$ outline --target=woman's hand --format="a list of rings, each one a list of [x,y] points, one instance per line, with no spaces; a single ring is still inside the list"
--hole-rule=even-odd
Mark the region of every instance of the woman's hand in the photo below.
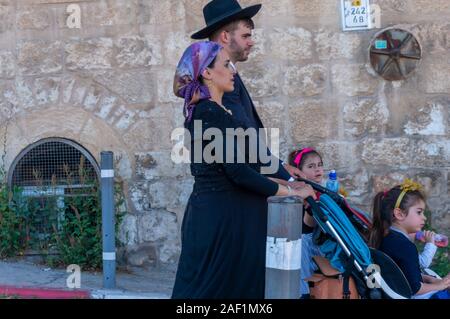
[[[307,178],[306,175],[297,168],[293,166],[286,163],[284,166],[284,167],[286,170],[292,177],[297,178],[301,178],[305,179]]]
[[[305,185],[304,187],[300,189],[296,189],[292,190],[293,195],[296,195],[301,197],[304,199],[305,199],[310,196],[314,198],[316,201],[317,197],[316,194],[313,188],[309,185]]]

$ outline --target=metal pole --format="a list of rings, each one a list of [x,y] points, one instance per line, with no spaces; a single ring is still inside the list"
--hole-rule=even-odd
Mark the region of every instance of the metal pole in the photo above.
[[[116,265],[115,240],[115,222],[114,183],[113,154],[114,153],[109,151],[107,152],[101,152],[101,193],[102,215],[102,227],[103,249],[103,287],[107,289],[115,289]]]
[[[281,197],[278,196],[268,197],[268,223],[266,257],[265,299],[300,299],[301,245],[302,217],[303,199],[297,196]]]

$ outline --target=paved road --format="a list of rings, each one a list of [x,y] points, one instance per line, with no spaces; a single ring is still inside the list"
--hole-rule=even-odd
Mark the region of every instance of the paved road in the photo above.
[[[101,272],[84,272],[82,269],[81,278],[81,285],[80,289],[92,291],[96,298],[160,298],[170,298],[175,276],[176,268],[175,264],[174,265],[156,267],[119,269],[116,274],[116,291],[106,291],[102,289],[103,276]],[[34,288],[67,289],[66,280],[70,274],[63,269],[55,269],[21,260],[0,260],[0,286],[9,286]]]

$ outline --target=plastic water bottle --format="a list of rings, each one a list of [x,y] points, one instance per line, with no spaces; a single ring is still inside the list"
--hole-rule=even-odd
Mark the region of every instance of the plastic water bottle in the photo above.
[[[339,190],[339,183],[337,179],[337,175],[335,170],[331,170],[328,176],[328,179],[326,183],[326,188],[332,191],[337,193]]]
[[[439,247],[447,247],[448,245],[448,237],[442,234],[435,234],[434,239],[435,237],[435,245]],[[421,231],[420,231],[416,233],[416,240],[419,240],[425,242],[425,237],[423,232]]]

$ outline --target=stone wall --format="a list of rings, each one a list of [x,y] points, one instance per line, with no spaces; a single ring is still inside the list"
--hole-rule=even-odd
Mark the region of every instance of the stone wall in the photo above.
[[[120,236],[127,246],[125,256],[131,265],[176,262],[180,252],[179,231],[184,209],[193,184],[187,165],[174,165],[170,158],[172,129],[182,126],[182,101],[172,95],[172,79],[176,64],[183,51],[190,42],[189,35],[204,25],[201,10],[207,0],[0,0],[0,116],[2,141],[7,124],[7,143],[0,147],[5,154],[6,169],[23,148],[45,137],[65,137],[79,142],[98,159],[101,150],[113,150],[116,155],[117,176],[124,182],[129,212],[123,222]],[[406,81],[386,82],[372,70],[368,61],[368,51],[371,39],[380,29],[355,32],[341,32],[339,0],[278,0],[246,1],[241,4],[263,3],[263,9],[255,19],[257,44],[249,62],[238,66],[266,126],[280,128],[282,159],[295,147],[313,146],[323,153],[326,168],[337,170],[354,203],[368,210],[375,192],[399,182],[405,177],[416,178],[426,186],[434,225],[442,231],[448,231],[450,223],[450,113],[450,2],[446,0],[373,0],[381,9],[382,27],[399,26],[412,32],[421,43],[423,56],[420,67]],[[81,28],[67,28],[67,6],[76,3],[81,7]]]

